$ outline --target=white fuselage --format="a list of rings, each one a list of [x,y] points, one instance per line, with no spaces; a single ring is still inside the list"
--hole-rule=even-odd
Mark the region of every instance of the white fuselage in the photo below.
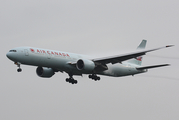
[[[82,55],[71,53],[58,51],[45,49],[29,47],[20,47],[18,48],[14,48],[15,51],[11,51],[7,53],[7,57],[13,61],[21,64],[28,65],[44,67],[56,69],[58,71],[69,73],[69,72],[73,72],[73,75],[89,74],[93,74],[91,73],[84,73],[76,68],[76,66],[70,64],[76,63],[79,59],[91,59],[89,58],[91,57]],[[136,68],[137,66],[129,64],[122,64],[118,63],[116,64],[107,64],[108,69],[103,71],[95,71],[95,75],[96,74],[111,76],[117,77],[131,75],[142,73],[147,71],[145,70],[137,70]]]

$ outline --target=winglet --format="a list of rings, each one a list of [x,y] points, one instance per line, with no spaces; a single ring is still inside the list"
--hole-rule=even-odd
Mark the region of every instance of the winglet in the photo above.
[[[165,47],[173,47],[175,45],[168,45]]]

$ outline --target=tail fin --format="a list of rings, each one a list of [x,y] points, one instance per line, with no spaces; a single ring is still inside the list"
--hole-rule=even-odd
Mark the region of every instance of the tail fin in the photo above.
[[[138,47],[136,48],[139,49],[145,49],[147,41],[148,40],[142,40],[142,41]]]
[[[139,57],[131,59],[127,61],[126,62],[140,66],[141,66],[143,57],[141,56],[139,56]],[[143,49],[145,49],[147,41],[148,40],[142,40],[142,41],[138,47],[137,48],[138,50]]]

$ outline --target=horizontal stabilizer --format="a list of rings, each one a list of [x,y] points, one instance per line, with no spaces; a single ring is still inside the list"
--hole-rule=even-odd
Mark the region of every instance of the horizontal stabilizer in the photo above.
[[[161,65],[155,65],[151,66],[139,67],[135,68],[138,70],[141,70],[154,68],[166,66],[169,66],[171,64],[163,64]]]

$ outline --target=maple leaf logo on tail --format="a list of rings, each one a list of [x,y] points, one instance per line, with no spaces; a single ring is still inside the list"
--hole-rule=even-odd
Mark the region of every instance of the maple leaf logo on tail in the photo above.
[[[140,57],[136,57],[132,59],[125,61],[128,62],[130,64],[141,66],[143,58],[143,56],[138,56]],[[147,41],[148,40],[142,40],[142,41],[137,48],[139,50],[145,49]]]
[[[140,56],[141,57],[137,57],[136,60],[141,61],[142,61],[142,57]]]

